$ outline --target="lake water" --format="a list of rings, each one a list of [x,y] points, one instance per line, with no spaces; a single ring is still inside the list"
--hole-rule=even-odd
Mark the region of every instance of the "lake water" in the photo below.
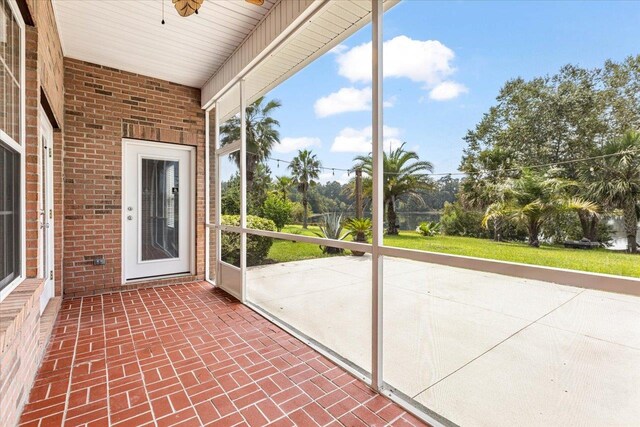
[[[613,241],[613,245],[608,249],[617,250],[623,250],[627,248],[627,241],[626,234],[624,230],[624,222],[623,218],[611,218],[607,220],[609,225],[611,225],[614,230]],[[637,236],[640,236],[640,224],[639,224]]]

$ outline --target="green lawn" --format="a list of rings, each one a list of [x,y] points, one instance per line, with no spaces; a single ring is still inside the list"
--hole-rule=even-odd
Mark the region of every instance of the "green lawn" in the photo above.
[[[300,260],[321,258],[335,255],[324,254],[318,245],[309,243],[295,242],[284,240],[274,240],[273,244],[268,254],[268,259],[274,262],[286,262]]]
[[[424,237],[414,231],[401,231],[399,236],[385,236],[384,243],[389,246],[443,253],[515,262],[624,276],[640,277],[640,256],[600,249],[588,251],[584,250],[566,249],[562,247],[545,245],[539,248],[534,248],[522,243],[500,243],[484,239],[450,236]],[[318,245],[305,243],[276,240],[267,256],[273,261],[283,262],[329,256],[322,253]],[[319,231],[317,227],[310,226],[309,230],[304,230],[299,226],[287,226],[282,231],[286,233],[301,234],[315,236],[314,231]]]

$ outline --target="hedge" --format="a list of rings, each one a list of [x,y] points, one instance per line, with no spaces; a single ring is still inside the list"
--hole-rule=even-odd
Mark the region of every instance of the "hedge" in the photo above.
[[[273,238],[248,234],[247,237],[247,266],[261,265],[267,255],[273,243]],[[223,261],[233,265],[239,265],[240,259],[240,237],[238,233],[228,232],[222,232],[221,247],[222,257]],[[272,220],[267,219],[251,215],[247,215],[247,228],[270,231],[276,231],[276,226]],[[221,221],[223,225],[240,226],[240,215],[222,215]]]

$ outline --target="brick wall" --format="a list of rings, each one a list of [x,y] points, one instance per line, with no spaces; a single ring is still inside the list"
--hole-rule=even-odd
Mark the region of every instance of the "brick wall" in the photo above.
[[[65,205],[64,278],[65,296],[92,294],[123,289],[121,257],[122,239],[121,220],[122,216],[122,138],[129,138],[196,146],[196,277],[203,278],[204,269],[204,113],[200,108],[200,90],[160,80],[73,59],[65,58]],[[105,256],[106,266],[93,266],[93,260],[97,256]],[[160,284],[167,281],[153,281],[142,285]]]
[[[62,126],[64,95],[64,77],[62,51],[50,0],[27,0],[28,8],[35,25],[25,27],[26,77],[25,86],[26,98],[25,113],[26,129],[25,142],[26,200],[26,253],[27,275],[30,279],[23,281],[0,305],[0,401],[0,426],[12,426],[17,424],[23,406],[27,400],[34,378],[44,354],[50,329],[44,327],[40,311],[40,298],[43,280],[36,278],[40,261],[38,251],[41,237],[39,225],[38,202],[41,196],[40,179],[40,128],[39,107],[44,95],[51,107],[49,112],[60,127],[54,134],[54,192],[55,248],[62,248],[62,227],[63,191],[62,187],[63,137]],[[62,250],[56,250],[56,295],[62,295]],[[47,318],[55,317],[58,307],[54,304],[47,307]]]
[[[64,95],[64,75],[61,45],[50,0],[27,0],[28,8],[35,25],[25,27],[26,61],[25,68],[26,116],[25,155],[26,189],[26,275],[30,278],[19,285],[2,303],[2,315],[0,321],[0,426],[12,426],[17,424],[21,410],[27,400],[36,373],[44,354],[51,327],[43,326],[43,318],[40,314],[40,298],[43,280],[36,278],[41,261],[38,252],[41,236],[39,226],[38,204],[40,196],[40,128],[39,107],[45,96],[50,107],[49,113],[60,127],[54,133],[54,216],[56,257],[54,270],[56,295],[62,295],[62,280],[63,208],[64,204],[62,182],[63,149],[64,141],[62,127]],[[46,318],[55,318],[58,306],[54,304],[47,307]]]
[[[42,281],[38,279],[29,279],[18,286],[2,303],[2,317],[0,323],[0,426],[12,426],[17,425],[22,409],[29,396],[29,392],[31,388],[44,353],[46,341],[40,341],[40,322],[39,301],[42,290]]]
[[[56,295],[62,295],[62,252],[63,240],[63,218],[64,200],[63,177],[64,137],[63,133],[64,75],[63,53],[51,2],[50,0],[27,0],[35,26],[26,28],[26,162],[27,197],[26,216],[27,240],[27,277],[37,277],[38,267],[41,261],[38,256],[38,249],[42,238],[39,223],[38,203],[41,196],[39,159],[40,155],[40,124],[39,107],[44,103],[43,96],[47,99],[54,122],[58,127],[54,132],[54,183],[54,198],[55,264],[54,271]]]
[[[42,102],[43,93],[46,98],[50,107],[50,112],[53,116],[53,121],[59,126],[54,131],[53,173],[54,203],[54,238],[55,254],[54,261],[55,295],[62,295],[63,281],[63,263],[62,259],[64,238],[63,222],[64,214],[64,199],[63,176],[64,146],[64,68],[63,53],[59,33],[51,0],[29,0],[28,4],[32,14],[38,35],[37,51],[38,61],[38,102]]]

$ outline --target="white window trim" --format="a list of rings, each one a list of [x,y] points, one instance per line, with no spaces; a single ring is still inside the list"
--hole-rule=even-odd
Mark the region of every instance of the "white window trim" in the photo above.
[[[19,276],[1,290],[0,291],[0,302],[4,300],[26,277],[26,181],[25,164],[26,126],[25,85],[26,81],[25,76],[25,68],[26,64],[25,57],[26,42],[25,31],[25,23],[21,13],[15,0],[8,0],[9,6],[20,29],[20,62],[21,66],[20,75],[20,142],[16,141],[0,128],[0,139],[9,147],[19,153],[20,157],[20,221],[21,235],[20,256],[21,262]]]

